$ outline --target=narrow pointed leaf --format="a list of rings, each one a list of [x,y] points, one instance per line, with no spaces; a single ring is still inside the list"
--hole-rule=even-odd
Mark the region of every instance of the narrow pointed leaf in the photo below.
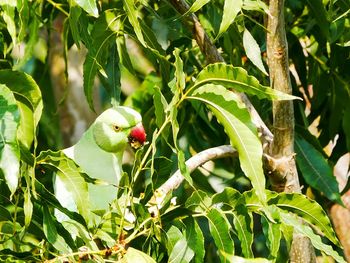
[[[14,96],[10,89],[6,85],[0,84],[0,171],[4,175],[6,183],[11,193],[11,197],[17,189],[19,179],[20,157],[20,151],[19,146],[17,140],[17,132],[20,121],[20,116],[18,107]]]
[[[251,120],[250,116],[244,105],[239,99],[235,93],[231,92],[219,85],[207,84],[195,90],[190,98],[204,102],[214,114],[219,122],[224,126],[226,132],[230,139],[232,146],[236,148],[239,154],[239,158],[241,167],[246,176],[250,179],[254,189],[261,202],[266,201],[265,190],[265,178],[262,167],[262,145],[257,135],[257,131]]]
[[[230,226],[225,217],[220,211],[214,208],[212,208],[207,214],[206,216],[208,220],[209,224],[209,228],[210,232],[219,251],[228,254],[233,254],[234,252],[234,243],[230,235]],[[221,255],[220,258],[221,258],[221,262],[229,262],[226,258]]]
[[[266,70],[262,61],[261,52],[260,48],[258,44],[251,34],[247,29],[245,29],[243,35],[243,45],[247,56],[256,67],[260,70],[266,75],[268,75],[267,71]]]
[[[221,22],[219,31],[218,36],[219,36],[226,31],[235,19],[237,15],[241,10],[243,3],[243,1],[241,0],[225,0],[223,11],[222,21]]]
[[[93,86],[96,74],[99,72],[106,72],[106,69],[105,69],[108,58],[108,51],[111,45],[115,43],[116,38],[116,34],[120,31],[121,27],[121,21],[117,18],[118,14],[116,10],[107,10],[99,17],[95,24],[91,34],[93,40],[85,60],[83,69],[84,77],[84,90],[88,103],[93,110]],[[107,74],[108,79],[113,77]]]
[[[184,236],[182,238],[177,241],[173,248],[171,253],[170,253],[168,262],[171,263],[181,263],[190,262],[193,257],[195,253],[194,252],[189,246],[188,242]]]
[[[330,221],[326,213],[318,203],[308,198],[304,195],[296,193],[279,193],[277,196],[269,200],[267,204],[275,204],[278,208],[292,212],[302,218],[307,222],[313,225],[319,229],[324,235],[336,245],[340,245],[340,244],[334,232]]]
[[[95,0],[73,0],[73,2],[74,2],[78,5],[90,15],[96,17],[98,17],[98,9]]]
[[[0,5],[2,10],[2,17],[7,26],[7,30],[10,35],[12,39],[13,45],[16,45],[17,41],[16,27],[15,20],[15,13],[16,1],[5,1],[6,4],[3,4],[1,1]]]
[[[320,236],[315,234],[310,226],[303,224],[295,215],[288,213],[284,212],[280,212],[282,222],[285,224],[293,227],[295,232],[302,235],[307,236],[310,240],[312,244],[315,248],[320,250],[326,254],[334,258],[337,262],[342,263],[346,263],[346,262],[343,257],[340,256],[332,247],[332,246],[324,244]]]
[[[0,70],[0,83],[4,84],[14,93],[24,97],[29,103],[33,111],[34,115],[34,126],[36,127],[41,117],[43,107],[43,103],[40,89],[39,87],[31,76],[23,72],[8,70]]]
[[[147,46],[143,36],[139,20],[138,19],[138,11],[135,6],[134,4],[134,0],[123,0],[124,8],[128,17],[128,19],[133,28],[138,40],[139,40],[141,44],[145,47]]]
[[[287,100],[298,99],[298,97],[292,96],[273,89],[267,86],[261,85],[258,80],[254,77],[249,75],[245,69],[238,67],[233,67],[232,65],[228,65],[224,63],[217,63],[215,64],[211,64],[206,67],[199,73],[192,89],[197,88],[208,83],[218,84],[222,85],[227,88],[232,88],[239,92],[243,92],[252,95],[256,95],[259,99],[282,100]]]
[[[274,206],[268,206],[269,211],[270,209],[270,214],[273,218],[275,222],[271,222],[268,218],[262,217],[262,221],[264,236],[265,234],[266,238],[267,245],[270,251],[269,250],[270,257],[268,258],[274,261],[272,262],[276,262],[276,261],[280,247],[280,244],[282,236],[280,220],[279,209]]]
[[[89,199],[88,188],[87,184],[82,175],[80,168],[70,159],[65,156],[62,152],[57,152],[48,151],[44,152],[41,152],[37,159],[37,163],[44,165],[49,166],[55,170],[57,175],[63,183],[65,187],[72,196],[78,210],[81,215],[88,221],[89,217]],[[58,201],[63,198],[69,198],[69,196],[57,196]]]
[[[121,262],[126,263],[132,263],[136,262],[145,263],[156,263],[156,261],[148,255],[141,251],[131,247],[129,247]]]
[[[59,251],[63,253],[68,253],[70,252],[69,247],[62,236],[57,232],[57,229],[55,223],[47,206],[48,205],[44,205],[43,214],[43,230],[46,237],[50,244],[51,244]]]
[[[243,255],[247,258],[252,258],[254,257],[252,249],[253,239],[254,239],[253,228],[253,221],[251,212],[248,211],[244,205],[238,205],[235,210],[232,214],[234,219],[233,223],[234,223],[235,230],[236,228],[238,238],[240,241]]]
[[[205,254],[204,241],[203,233],[198,224],[192,217],[187,217],[187,218],[183,220],[186,229],[185,234],[188,246],[195,252],[194,257],[194,262],[199,263],[203,262]]]
[[[183,16],[187,16],[186,15],[194,13],[201,9],[201,8],[209,2],[209,0],[196,0],[192,5],[190,8]]]
[[[296,157],[297,164],[306,182],[312,187],[323,193],[330,200],[338,202],[339,204],[343,204],[342,203],[340,196],[338,183],[335,176],[334,176],[331,168],[322,154],[318,151],[309,143],[304,139],[298,136],[297,135],[295,142],[295,150],[297,154]]]

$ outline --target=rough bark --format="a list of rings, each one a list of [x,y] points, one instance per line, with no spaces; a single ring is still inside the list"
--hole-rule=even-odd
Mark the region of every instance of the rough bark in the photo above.
[[[267,164],[273,188],[278,191],[291,192],[301,192],[294,156],[294,113],[292,101],[273,101],[273,127],[274,139],[267,155]],[[288,53],[288,46],[286,37],[284,15],[284,0],[269,0],[269,9],[270,15],[267,19],[267,54],[271,87],[288,94],[292,94],[292,88],[289,74]],[[294,234],[290,255],[291,262],[316,262],[315,252],[309,239],[300,235]]]

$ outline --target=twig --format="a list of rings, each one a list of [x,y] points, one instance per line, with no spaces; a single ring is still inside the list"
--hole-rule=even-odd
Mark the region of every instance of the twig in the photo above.
[[[236,156],[237,152],[232,146],[228,145],[224,145],[208,149],[207,149],[195,155],[186,161],[186,165],[190,173],[192,172],[200,166],[209,161],[214,159],[223,158],[231,156]],[[163,185],[156,189],[153,196],[148,203],[149,209],[148,209],[152,216],[158,216],[158,211],[161,207],[168,193],[177,188],[182,182],[184,178],[179,170],[173,174]]]

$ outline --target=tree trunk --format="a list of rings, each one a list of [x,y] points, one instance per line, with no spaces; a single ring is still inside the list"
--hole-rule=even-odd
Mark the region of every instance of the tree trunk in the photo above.
[[[292,101],[273,101],[273,127],[274,139],[268,150],[267,161],[267,165],[270,177],[274,190],[281,192],[301,192],[294,156],[294,110]],[[292,88],[289,74],[288,53],[288,47],[286,38],[284,16],[284,0],[270,0],[269,5],[269,10],[270,14],[267,19],[267,54],[271,87],[288,94],[292,94]],[[290,255],[291,262],[316,262],[315,253],[310,241],[308,238],[300,235],[294,234]]]

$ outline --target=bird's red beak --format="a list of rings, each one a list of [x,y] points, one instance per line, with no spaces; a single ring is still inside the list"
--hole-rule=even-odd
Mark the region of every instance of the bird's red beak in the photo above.
[[[141,123],[139,124],[133,128],[132,129],[129,136],[129,142],[131,146],[135,149],[137,149],[141,147],[145,144],[146,140],[146,135],[145,130],[142,124]]]

